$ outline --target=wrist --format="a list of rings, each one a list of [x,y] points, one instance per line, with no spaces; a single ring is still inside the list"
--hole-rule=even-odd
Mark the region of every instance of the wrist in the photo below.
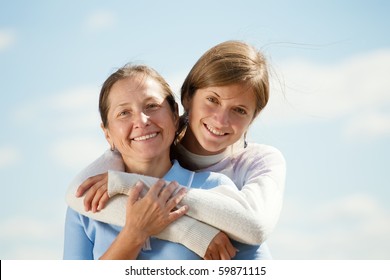
[[[149,237],[150,236],[143,231],[132,227],[125,226],[122,230],[121,233],[129,242],[133,243],[133,245],[138,246],[141,248],[142,247]]]

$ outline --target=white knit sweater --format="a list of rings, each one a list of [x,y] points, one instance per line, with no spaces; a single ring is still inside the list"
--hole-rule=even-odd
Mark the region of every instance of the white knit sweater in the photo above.
[[[281,210],[285,178],[285,161],[280,152],[274,148],[265,145],[251,144],[245,149],[237,149],[229,151],[228,156],[221,160],[217,157],[191,155],[191,160],[197,167],[226,174],[233,180],[238,189],[233,189],[227,186],[221,186],[208,190],[191,189],[181,203],[191,206],[188,214],[172,224],[157,237],[182,244],[203,257],[208,245],[220,229],[237,241],[250,244],[261,244],[272,231],[278,219]],[[109,172],[108,188],[110,197],[113,197],[105,209],[97,213],[85,212],[83,206],[83,198],[75,198],[74,193],[80,183],[90,176],[111,170],[125,170],[120,155],[108,151],[77,176],[70,186],[67,193],[67,201],[70,207],[82,214],[101,221],[124,226],[125,216],[124,208],[127,200],[125,196],[113,196],[117,194],[127,194],[130,186],[140,179],[139,175],[120,172]],[[155,178],[143,177],[143,181],[149,186],[155,182]],[[187,159],[189,153],[181,148],[180,153]],[[219,162],[210,166],[204,166],[218,158]]]

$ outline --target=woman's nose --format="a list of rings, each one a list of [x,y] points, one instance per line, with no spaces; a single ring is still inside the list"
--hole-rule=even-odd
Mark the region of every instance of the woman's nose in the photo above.
[[[144,127],[149,125],[150,123],[149,116],[147,115],[143,112],[138,112],[140,113],[135,114],[133,122],[135,127]]]
[[[227,126],[229,123],[229,110],[223,108],[219,108],[214,114],[214,117],[216,121],[217,121],[219,125],[223,126]]]

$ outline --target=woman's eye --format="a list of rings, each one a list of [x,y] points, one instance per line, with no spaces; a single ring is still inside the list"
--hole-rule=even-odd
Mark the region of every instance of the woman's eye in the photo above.
[[[247,113],[247,111],[245,109],[241,108],[236,108],[235,111],[240,114],[242,115],[246,115]]]
[[[125,116],[129,114],[129,112],[127,111],[122,111],[117,115],[121,116]]]
[[[151,103],[147,105],[146,108],[149,109],[154,109],[159,107],[159,104],[155,103]]]
[[[207,97],[207,100],[213,103],[218,104],[219,102],[217,101],[219,100],[214,97]]]

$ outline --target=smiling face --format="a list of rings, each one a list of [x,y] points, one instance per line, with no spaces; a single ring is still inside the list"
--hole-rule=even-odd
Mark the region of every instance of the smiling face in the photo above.
[[[154,80],[150,78],[144,78],[140,74],[135,76],[124,78],[114,83],[109,93],[108,100],[109,107],[107,115],[107,127],[102,126],[106,136],[107,141],[120,152],[125,162],[126,166],[134,166],[134,164],[153,162],[170,161],[169,154],[171,145],[174,139],[176,130],[178,117],[172,110],[163,93],[161,86]]]
[[[189,111],[189,126],[186,134],[183,139],[183,145],[191,152],[201,155],[210,155],[219,153],[223,151],[229,146],[239,140],[247,130],[254,117],[256,108],[256,98],[251,88],[241,84],[232,84],[232,85],[216,87],[209,87],[197,90],[191,101],[185,101],[186,112]]]

